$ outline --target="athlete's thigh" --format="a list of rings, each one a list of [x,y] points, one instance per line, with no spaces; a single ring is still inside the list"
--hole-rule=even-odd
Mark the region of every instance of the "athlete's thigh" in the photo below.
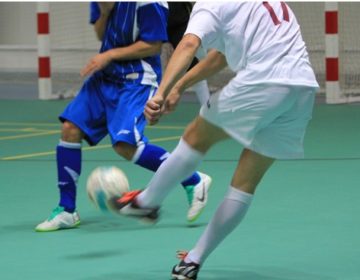
[[[221,128],[209,122],[202,117],[198,115],[187,127],[184,133],[183,138],[188,144],[197,150],[204,153],[213,145],[225,139],[229,138],[229,135]]]

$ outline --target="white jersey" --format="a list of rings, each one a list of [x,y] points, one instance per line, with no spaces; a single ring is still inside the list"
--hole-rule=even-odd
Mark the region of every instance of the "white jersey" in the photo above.
[[[305,44],[302,38],[299,25],[291,9],[284,2],[224,2],[197,2],[194,6],[188,26],[185,34],[194,34],[200,38],[202,46],[205,50],[214,48],[224,54],[230,69],[237,73],[232,82],[242,85],[247,85],[263,83],[272,83],[292,85],[300,85],[314,87],[319,87],[311,66]]]

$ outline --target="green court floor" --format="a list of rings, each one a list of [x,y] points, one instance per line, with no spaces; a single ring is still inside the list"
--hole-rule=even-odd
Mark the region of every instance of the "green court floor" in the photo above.
[[[94,167],[102,165],[115,165],[123,169],[128,175],[132,188],[143,188],[152,174],[117,157],[111,148],[107,139],[94,148],[84,145],[82,175],[78,192],[78,207],[82,220],[81,226],[77,229],[48,233],[35,233],[34,226],[46,218],[57,204],[56,169],[54,150],[59,138],[60,126],[56,118],[68,101],[20,101],[0,100],[0,256],[0,279],[92,280],[168,280],[171,267],[176,263],[175,254],[176,249],[188,249],[193,246],[224,195],[241,149],[235,142],[230,140],[216,146],[207,156],[200,169],[211,175],[213,180],[208,207],[196,223],[189,227],[186,221],[187,204],[184,191],[180,187],[170,195],[163,206],[161,220],[156,226],[145,226],[133,220],[98,212],[88,200],[85,190],[86,178]],[[360,279],[360,107],[355,105],[344,105],[332,106],[321,104],[315,106],[314,116],[305,139],[306,158],[302,160],[277,161],[262,182],[247,217],[237,229],[210,257],[203,267],[199,280],[310,280]],[[152,141],[170,150],[174,148],[185,126],[197,112],[199,106],[193,102],[181,105],[176,113],[166,118],[156,127],[148,129],[147,134]]]

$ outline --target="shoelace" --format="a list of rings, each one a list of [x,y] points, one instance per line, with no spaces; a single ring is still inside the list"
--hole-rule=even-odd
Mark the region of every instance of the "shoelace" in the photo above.
[[[120,203],[126,203],[134,199],[137,195],[141,193],[141,190],[135,190],[133,191],[125,192],[122,197],[117,200]]]

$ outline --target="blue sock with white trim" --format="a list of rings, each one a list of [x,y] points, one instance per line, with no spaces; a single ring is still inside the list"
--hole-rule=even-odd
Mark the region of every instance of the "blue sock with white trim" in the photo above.
[[[133,158],[133,162],[136,164],[154,172],[155,173],[165,159],[171,154],[164,149],[158,146],[151,144],[144,144],[146,145],[139,146]],[[181,183],[183,187],[191,186],[195,185],[199,183],[201,179],[199,174],[196,172],[189,177]]]
[[[78,179],[80,175],[81,171],[81,163],[82,159],[81,152],[81,143],[72,143],[66,142],[61,140],[58,145],[56,150],[56,154],[58,174],[58,185],[60,192],[60,197],[59,206],[63,207],[65,211],[72,213],[76,208],[76,194]]]

